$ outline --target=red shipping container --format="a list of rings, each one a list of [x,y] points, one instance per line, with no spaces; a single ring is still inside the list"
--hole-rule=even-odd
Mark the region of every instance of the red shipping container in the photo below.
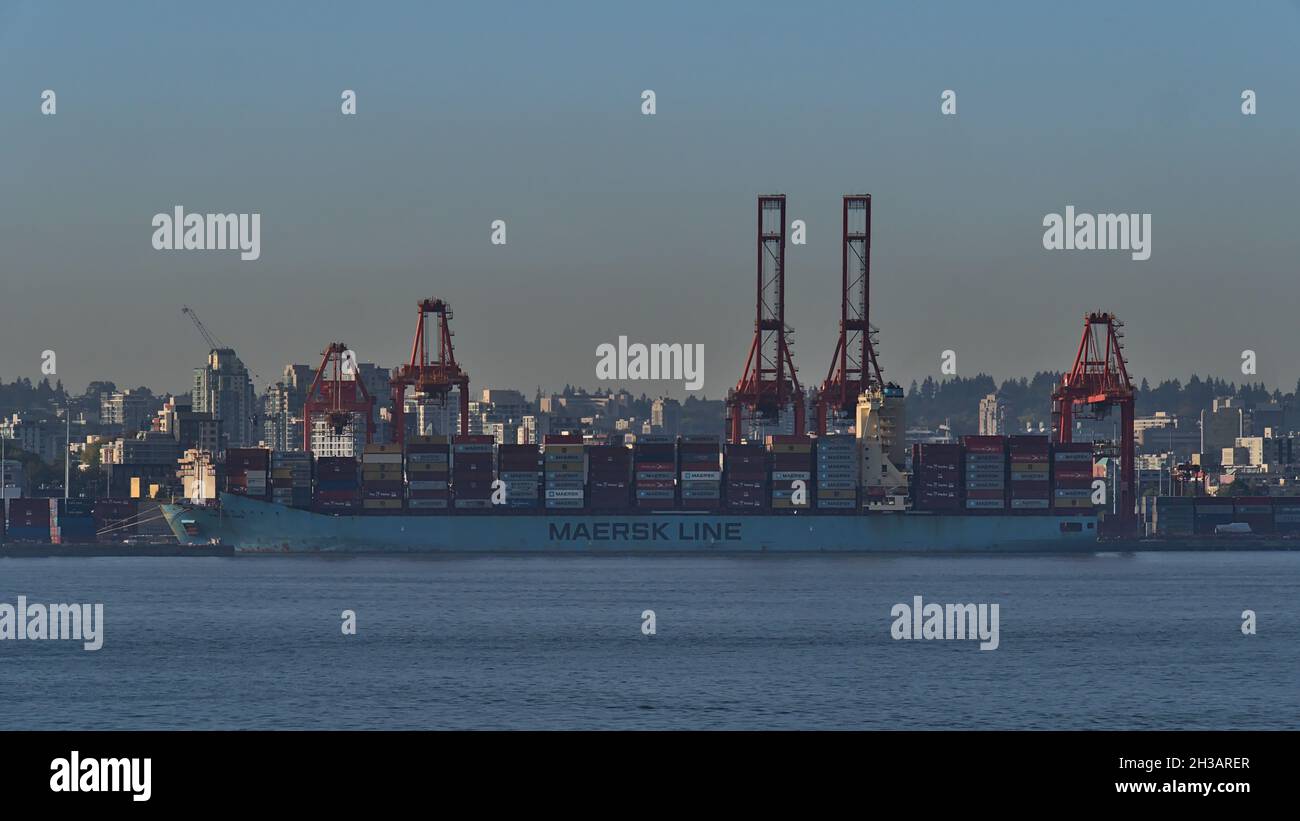
[[[583,444],[583,437],[578,434],[545,434],[543,444]]]
[[[999,454],[1004,452],[1006,443],[1004,437],[1000,436],[964,436],[962,442],[968,452],[977,453],[992,453]]]
[[[635,481],[635,486],[640,489],[651,490],[670,490],[674,488],[675,484],[673,480],[655,480],[639,479]]]

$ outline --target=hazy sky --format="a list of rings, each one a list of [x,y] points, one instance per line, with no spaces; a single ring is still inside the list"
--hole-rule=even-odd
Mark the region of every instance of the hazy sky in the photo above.
[[[78,391],[92,378],[183,391],[207,349],[179,308],[185,302],[269,384],[288,361],[309,362],[333,339],[349,343],[363,360],[392,366],[408,355],[417,299],[436,294],[454,305],[457,352],[475,387],[595,386],[595,347],[622,334],[643,342],[703,343],[706,393],[715,398],[737,379],[753,332],[755,194],[787,193],[790,218],[808,222],[809,245],[788,248],[787,311],[803,383],[825,378],[838,323],[840,195],[873,194],[873,303],[885,375],[903,383],[938,372],[941,350],[956,350],[958,373],[1006,378],[1070,365],[1085,310],[1112,309],[1126,321],[1130,370],[1138,379],[1213,374],[1241,381],[1241,350],[1258,352],[1258,379],[1290,388],[1297,380],[1300,155],[1300,7],[1295,3],[581,3],[6,3],[0,12],[0,378],[40,377],[40,351],[56,350],[59,378]],[[261,213],[261,260],[243,263],[236,252],[154,251],[150,219],[179,205],[190,211]],[[1069,205],[1081,211],[1151,213],[1152,258],[1140,263],[1123,252],[1044,251],[1042,218]],[[341,90],[357,90],[358,115],[340,114]],[[943,89],[958,92],[957,116],[939,114]],[[508,245],[491,245],[489,224],[507,220]],[[1258,115],[1241,115],[1241,90],[1257,91]],[[57,91],[57,115],[41,116],[41,90]],[[657,92],[657,114],[641,115],[641,90]],[[631,385],[657,394],[668,384]]]

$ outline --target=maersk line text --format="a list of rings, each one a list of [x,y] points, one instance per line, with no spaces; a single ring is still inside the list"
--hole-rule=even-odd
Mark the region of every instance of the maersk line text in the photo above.
[[[582,541],[617,541],[640,542],[654,541],[695,542],[740,541],[742,524],[738,522],[680,522],[672,529],[669,522],[613,522],[581,522],[549,523],[549,539],[553,542]]]

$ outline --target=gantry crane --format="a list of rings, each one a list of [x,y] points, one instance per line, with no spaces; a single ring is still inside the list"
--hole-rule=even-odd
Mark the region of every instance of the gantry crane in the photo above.
[[[786,195],[763,195],[758,197],[757,298],[755,333],[741,378],[727,396],[727,422],[729,442],[741,442],[747,419],[752,425],[775,421],[792,406],[795,435],[803,435],[805,427],[805,395],[798,381],[790,346],[791,329],[786,326],[784,308],[785,285],[786,213]]]
[[[1118,507],[1121,528],[1130,526],[1134,519],[1136,507],[1134,415],[1136,393],[1128,373],[1123,353],[1121,323],[1114,314],[1103,312],[1092,312],[1084,316],[1084,329],[1073,366],[1052,393],[1052,418],[1053,440],[1059,443],[1071,443],[1075,418],[1104,418],[1112,407],[1118,406],[1121,414],[1120,470],[1119,474]]]
[[[449,322],[453,315],[449,304],[438,298],[430,298],[418,302],[418,321],[409,362],[393,370],[390,379],[393,407],[392,442],[403,443],[405,435],[404,402],[406,389],[412,387],[417,395],[445,404],[452,388],[459,387],[459,429],[461,435],[468,435],[469,408],[469,376],[456,361]],[[436,315],[437,353],[436,359],[431,359],[428,342],[429,324],[426,320],[429,315]]]
[[[304,450],[311,453],[312,421],[314,416],[324,415],[336,435],[342,435],[353,419],[353,414],[364,415],[366,444],[371,444],[373,437],[375,398],[370,395],[358,373],[352,368],[352,379],[343,379],[348,370],[344,364],[345,355],[349,350],[345,343],[333,342],[322,353],[322,360],[306,396],[303,413]]]
[[[852,418],[855,413],[859,396],[874,387],[883,388],[884,384],[876,352],[876,330],[870,322],[871,195],[844,195],[842,206],[842,249],[841,313],[838,339],[830,369],[815,398],[817,433],[825,434],[831,417]]]

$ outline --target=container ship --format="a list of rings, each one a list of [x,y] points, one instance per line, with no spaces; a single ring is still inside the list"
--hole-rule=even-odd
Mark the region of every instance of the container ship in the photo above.
[[[233,449],[227,453],[224,486],[218,503],[161,505],[168,524],[182,545],[227,545],[237,553],[609,552],[632,553],[711,552],[874,552],[1085,551],[1097,549],[1097,514],[1091,502],[1091,445],[1050,445],[1043,436],[968,437],[961,443],[914,445],[910,487],[879,482],[879,456],[853,434],[767,436],[764,443],[723,444],[717,436],[642,436],[632,445],[584,442],[582,436],[554,434],[538,445],[495,444],[491,436],[414,436],[403,445],[368,444],[359,457],[317,457],[310,480],[301,462],[276,468],[269,450]]]

